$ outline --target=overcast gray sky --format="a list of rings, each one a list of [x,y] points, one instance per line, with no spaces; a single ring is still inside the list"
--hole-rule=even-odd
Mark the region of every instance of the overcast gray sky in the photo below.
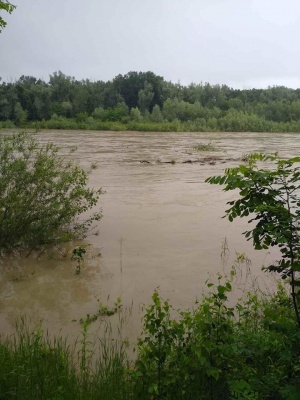
[[[84,0],[9,0],[18,7],[11,16],[2,13],[8,24],[0,35],[0,77],[6,81],[17,79],[22,75],[29,75],[48,80],[50,74],[59,70],[78,79],[109,80],[119,74],[124,74],[130,71],[152,71],[168,80],[184,84],[205,82],[224,84],[235,87],[244,88],[283,85],[290,87],[300,87],[300,0],[294,0]]]

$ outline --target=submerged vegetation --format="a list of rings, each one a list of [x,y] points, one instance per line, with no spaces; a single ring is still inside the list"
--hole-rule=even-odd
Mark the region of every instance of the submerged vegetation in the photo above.
[[[192,148],[197,151],[209,152],[216,151],[216,147],[210,142],[206,144],[204,144],[202,143],[197,145]]]
[[[96,212],[81,222],[78,217],[95,206],[102,191],[87,188],[88,174],[82,168],[72,161],[67,161],[58,155],[58,148],[50,143],[40,147],[34,136],[24,133],[20,133],[9,136],[0,136],[0,143],[0,242],[0,250],[9,250],[18,247],[23,247],[33,248],[41,245],[57,243],[70,240],[76,237],[83,236],[94,221],[101,219],[101,212]]]
[[[28,127],[38,129],[82,129],[123,131],[127,130],[148,131],[223,131],[290,132],[300,132],[300,89],[295,90],[280,86],[270,87],[266,89],[233,89],[225,85],[193,84],[186,86],[165,81],[164,78],[149,72],[130,72],[124,75],[119,75],[109,82],[84,80],[79,81],[60,72],[55,72],[48,82],[29,76],[23,76],[16,82],[0,82],[0,128]]]

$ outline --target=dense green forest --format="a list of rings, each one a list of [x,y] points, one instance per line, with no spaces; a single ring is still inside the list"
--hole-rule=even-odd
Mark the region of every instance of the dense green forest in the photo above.
[[[118,75],[111,81],[104,81],[77,80],[60,72],[54,72],[48,82],[29,76],[23,76],[15,82],[0,82],[0,127],[26,126],[39,128],[74,129],[92,129],[186,131],[276,131],[300,132],[300,89],[292,89],[281,86],[276,86],[265,89],[233,89],[225,85],[197,84],[193,83],[188,86],[168,82],[152,72],[130,72],[125,75]]]

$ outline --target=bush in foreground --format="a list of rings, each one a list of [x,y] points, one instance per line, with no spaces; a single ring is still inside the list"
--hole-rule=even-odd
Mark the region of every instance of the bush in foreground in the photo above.
[[[0,136],[0,249],[11,249],[17,247],[33,247],[50,243],[55,243],[71,239],[78,234],[83,234],[92,222],[101,218],[101,212],[95,213],[82,223],[78,221],[79,215],[89,210],[97,204],[102,189],[92,190],[87,187],[88,175],[82,168],[71,161],[67,161],[58,155],[58,148],[50,143],[41,147],[33,136],[25,133],[19,133],[12,136]]]
[[[248,240],[252,240],[254,249],[259,250],[277,246],[281,254],[281,259],[266,268],[267,270],[279,273],[282,279],[289,281],[291,288],[291,296],[299,329],[300,329],[299,293],[300,281],[299,277],[300,265],[300,197],[299,193],[300,185],[300,157],[294,157],[286,160],[282,159],[276,154],[272,155],[264,154],[252,154],[247,157],[246,163],[238,167],[226,169],[223,176],[210,177],[205,181],[214,184],[225,185],[223,191],[239,190],[239,199],[227,202],[230,208],[226,210],[226,215],[231,222],[236,218],[248,217],[252,227],[243,233]]]
[[[294,319],[292,302],[284,288],[280,285],[276,294],[267,296],[257,291],[248,292],[245,298],[230,307],[229,296],[234,288],[231,279],[219,277],[216,285],[208,281],[210,291],[192,311],[178,311],[178,318],[172,317],[175,311],[167,301],[163,301],[156,291],[152,297],[153,303],[145,312],[143,334],[138,343],[138,356],[133,374],[137,398],[146,400],[157,399],[195,400],[248,399],[262,400],[299,399],[300,387],[300,332]]]
[[[68,346],[63,338],[50,339],[39,327],[31,331],[24,324],[19,325],[16,334],[0,342],[0,398],[7,400],[75,399],[155,400],[228,400],[233,399],[246,400],[298,400],[300,391],[300,332],[295,322],[291,300],[282,285],[274,295],[266,295],[257,290],[246,293],[244,299],[231,306],[230,296],[234,291],[234,273],[228,278],[219,276],[216,283],[208,282],[209,293],[198,302],[193,310],[182,311],[173,309],[169,302],[162,299],[157,291],[153,294],[152,303],[145,311],[143,332],[136,348],[136,360],[129,363],[124,344],[111,338],[99,339],[99,343],[91,344],[88,332],[89,322],[83,324],[82,338],[78,341],[76,349]],[[96,356],[92,349],[100,348]]]

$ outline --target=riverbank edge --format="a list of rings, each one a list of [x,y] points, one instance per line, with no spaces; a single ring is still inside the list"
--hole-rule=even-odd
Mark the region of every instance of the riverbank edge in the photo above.
[[[194,121],[181,122],[179,121],[158,123],[148,122],[131,122],[127,123],[117,122],[108,122],[98,121],[93,119],[79,122],[74,119],[70,119],[60,117],[54,119],[39,121],[34,121],[29,123],[16,125],[10,120],[0,122],[0,129],[29,129],[37,131],[42,130],[78,130],[101,131],[151,132],[186,132],[201,133],[205,132],[210,133],[216,132],[233,133],[243,132],[260,133],[300,133],[300,122],[293,121],[291,122],[279,122],[260,120],[261,124],[255,124],[254,126],[250,124],[236,124],[225,127],[219,126],[218,121],[215,121],[216,127],[209,124],[202,125]]]

